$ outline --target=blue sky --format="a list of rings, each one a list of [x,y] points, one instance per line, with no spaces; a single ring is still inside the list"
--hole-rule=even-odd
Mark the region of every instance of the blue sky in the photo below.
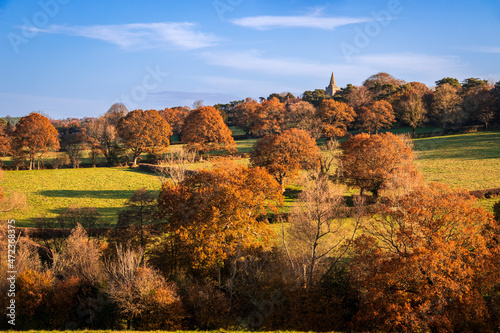
[[[289,0],[269,1],[255,0],[151,1],[111,0],[101,1],[53,0],[27,1],[0,0],[0,115],[23,116],[33,111],[41,111],[54,118],[100,116],[115,102],[122,102],[130,109],[161,109],[167,107],[190,105],[197,100],[203,100],[205,105],[289,91],[295,94],[327,86],[332,70],[340,88],[350,83],[358,85],[373,73],[386,72],[406,81],[419,81],[432,86],[436,80],[449,76],[462,80],[469,77],[478,77],[496,82],[500,80],[500,0],[453,1],[377,0],[313,1]]]

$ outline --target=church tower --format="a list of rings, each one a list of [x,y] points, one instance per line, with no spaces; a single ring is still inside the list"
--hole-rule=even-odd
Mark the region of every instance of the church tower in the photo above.
[[[333,94],[334,96],[336,92],[340,90],[340,88],[336,85],[334,76],[333,71],[331,77],[331,78],[329,86],[325,88],[326,94],[333,97]]]

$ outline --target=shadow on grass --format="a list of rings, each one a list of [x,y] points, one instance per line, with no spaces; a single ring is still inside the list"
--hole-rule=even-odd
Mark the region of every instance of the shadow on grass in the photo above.
[[[104,190],[100,191],[90,190],[44,190],[39,192],[41,196],[57,198],[80,198],[103,199],[127,199],[131,197],[135,190]]]
[[[120,211],[126,208],[125,206],[114,206],[112,207],[95,207],[100,216],[101,219],[115,221],[117,218]],[[56,208],[48,210],[48,212],[59,215],[60,214],[68,208],[66,207],[59,207],[61,208]],[[78,206],[82,208],[85,206]]]

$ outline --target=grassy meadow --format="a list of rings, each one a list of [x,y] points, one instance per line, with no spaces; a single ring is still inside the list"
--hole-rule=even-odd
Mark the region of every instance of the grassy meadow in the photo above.
[[[126,168],[82,168],[74,169],[19,171],[5,171],[2,182],[6,195],[16,192],[23,192],[27,198],[27,209],[9,213],[7,218],[13,218],[22,226],[33,226],[31,219],[43,216],[50,218],[54,217],[65,208],[71,205],[83,207],[96,207],[106,222],[115,223],[117,214],[134,191],[142,187],[157,192],[160,188],[160,182],[157,176],[137,170]],[[415,139],[414,143],[417,156],[416,166],[423,174],[426,181],[437,181],[446,183],[451,186],[472,190],[500,187],[500,130],[430,138]],[[292,185],[286,195],[284,211],[289,211],[296,199],[296,188]],[[236,141],[239,152],[248,153],[256,139]],[[216,161],[194,163],[190,169],[212,168]],[[481,200],[480,204],[491,210],[498,198]],[[234,158],[235,163],[248,164],[248,158]],[[172,151],[180,149],[181,145],[171,146]]]
[[[158,192],[161,184],[157,176],[134,169],[124,168],[83,168],[79,169],[39,170],[25,171],[5,171],[2,183],[7,197],[10,193],[19,192],[25,193],[27,200],[27,207],[22,210],[7,213],[9,219],[15,219],[19,226],[33,226],[31,219],[43,216],[53,218],[65,208],[71,205],[76,205],[80,207],[96,207],[106,222],[115,223],[118,213],[123,207],[127,199],[138,189],[144,187],[151,191]]]

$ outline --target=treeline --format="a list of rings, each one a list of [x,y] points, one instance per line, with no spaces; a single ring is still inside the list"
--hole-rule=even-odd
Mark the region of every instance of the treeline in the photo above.
[[[130,328],[137,329],[227,329],[325,331],[385,331],[496,332],[500,325],[500,202],[495,205],[495,217],[477,205],[477,201],[466,192],[438,184],[425,185],[413,162],[412,141],[407,137],[387,133],[373,135],[362,133],[342,143],[331,141],[321,151],[307,131],[293,128],[258,140],[250,157],[251,166],[239,166],[224,159],[212,169],[189,173],[184,172],[191,153],[180,153],[168,163],[159,195],[155,198],[142,188],[129,199],[116,227],[91,238],[93,225],[92,212],[81,210],[66,211],[57,220],[67,227],[75,227],[69,237],[63,238],[49,232],[39,239],[30,239],[23,234],[18,242],[15,261],[16,277],[16,329]],[[269,215],[278,215],[284,201],[284,184],[297,177],[298,170],[305,170],[297,200],[289,215],[287,224],[268,225]],[[1,273],[7,275],[7,226],[3,225],[0,257]],[[0,280],[0,307],[7,315],[9,280],[4,275]],[[359,187],[363,193],[346,201],[346,186]],[[76,223],[87,225],[87,231]]]
[[[129,112],[123,104],[115,104],[102,116],[98,118],[51,120],[35,113],[20,119],[13,125],[13,117],[0,124],[0,154],[11,156],[10,168],[42,168],[47,151],[63,151],[50,165],[55,168],[66,166],[80,167],[85,152],[90,166],[105,165],[110,166],[137,162],[146,152],[148,161],[153,162],[165,158],[165,152],[173,139],[187,144],[200,153],[221,149],[234,153],[234,142],[228,127],[234,126],[244,131],[247,137],[261,137],[281,133],[287,129],[295,128],[305,130],[314,138],[324,137],[328,139],[344,137],[352,130],[370,133],[396,126],[410,126],[414,133],[419,126],[430,126],[442,128],[444,132],[466,126],[481,126],[486,128],[500,124],[500,81],[493,86],[485,80],[470,78],[460,82],[453,78],[444,78],[436,82],[434,90],[418,82],[405,83],[386,73],[379,73],[370,77],[360,86],[347,85],[331,97],[325,94],[325,90],[305,91],[300,99],[289,93],[273,94],[258,101],[249,99],[211,106],[196,105],[194,110],[188,107],[167,108],[163,110],[137,110]],[[36,135],[43,136],[43,140],[36,139]]]

